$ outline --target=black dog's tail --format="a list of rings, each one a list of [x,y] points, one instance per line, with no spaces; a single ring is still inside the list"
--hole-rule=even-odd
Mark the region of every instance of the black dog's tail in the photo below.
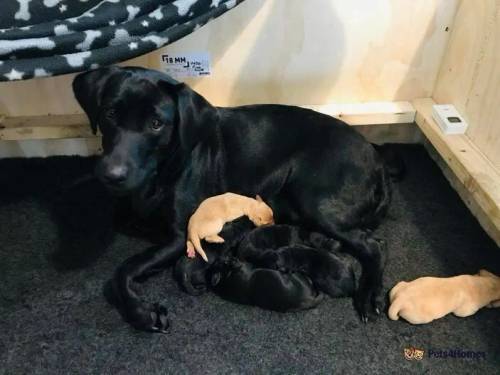
[[[399,154],[395,151],[393,147],[389,147],[385,144],[381,145],[377,145],[372,143],[373,146],[383,160],[390,177],[394,181],[401,181],[404,177],[406,173],[406,166],[403,160]]]

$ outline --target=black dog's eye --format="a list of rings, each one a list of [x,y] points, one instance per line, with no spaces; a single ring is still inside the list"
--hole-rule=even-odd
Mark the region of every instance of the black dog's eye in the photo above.
[[[163,124],[160,120],[156,119],[154,120],[153,120],[150,126],[150,128],[154,131],[160,131],[162,129],[163,125]]]

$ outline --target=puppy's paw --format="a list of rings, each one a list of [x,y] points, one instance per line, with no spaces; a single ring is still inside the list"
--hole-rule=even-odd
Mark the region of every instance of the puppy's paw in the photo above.
[[[195,249],[191,241],[187,241],[186,244],[186,251],[187,257],[192,258],[194,258],[196,254]]]
[[[157,303],[135,307],[134,309],[124,312],[127,321],[137,329],[157,333],[167,333],[170,324],[167,316],[168,314],[166,307]]]
[[[221,236],[217,235],[212,235],[205,237],[204,240],[210,243],[223,243],[226,241]]]

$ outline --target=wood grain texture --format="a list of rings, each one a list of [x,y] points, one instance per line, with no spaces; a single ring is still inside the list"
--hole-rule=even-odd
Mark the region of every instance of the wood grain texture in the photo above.
[[[213,72],[209,77],[185,80],[215,105],[228,106],[252,103],[319,104],[337,102],[402,101],[431,95],[449,35],[444,29],[450,27],[458,0],[433,0],[423,1],[401,0],[252,0],[247,1],[190,35],[164,48],[124,63],[158,68],[161,53],[208,51],[212,57]],[[80,109],[73,97],[70,85],[73,75],[60,76],[12,83],[0,83],[0,112],[12,116],[81,113]]]
[[[462,1],[456,16],[448,48],[444,58],[433,95],[434,100],[438,103],[449,103],[454,104],[467,121],[469,126],[466,134],[478,149],[494,164],[496,168],[500,170],[500,0],[483,0],[479,1]]]
[[[430,98],[414,99],[413,104],[417,112],[416,122],[426,137],[440,155],[468,193],[469,199],[473,199],[481,209],[481,213],[471,211],[478,217],[484,214],[491,224],[482,226],[500,246],[500,173],[485,155],[481,153],[470,139],[465,135],[446,135],[442,133],[438,126],[432,118],[432,105],[436,103]]]
[[[82,138],[92,138],[96,136],[92,134],[86,114],[78,114],[66,115],[50,115],[6,117],[0,117],[0,141],[11,141],[41,139]],[[369,103],[354,103],[343,105],[338,105],[302,106],[307,108],[339,118],[352,125],[366,125],[406,123],[414,122],[415,111],[410,102],[371,102]]]
[[[339,103],[319,105],[302,105],[302,107],[311,109],[331,116],[342,120],[351,125],[396,124],[404,124],[414,122],[415,116],[415,110],[411,103],[406,101],[399,102],[377,102],[355,103]]]
[[[495,242],[500,247],[500,232],[496,227],[491,218],[482,208],[474,198],[470,191],[467,188],[457,177],[443,158],[429,141],[424,140],[423,144],[429,155],[437,164],[452,187],[457,193],[467,207],[476,218],[485,231]]]
[[[15,140],[40,139],[80,138],[91,138],[94,136],[91,131],[86,115],[82,114],[76,114],[74,115],[62,115],[32,116],[6,117],[0,124],[0,140],[10,141]]]

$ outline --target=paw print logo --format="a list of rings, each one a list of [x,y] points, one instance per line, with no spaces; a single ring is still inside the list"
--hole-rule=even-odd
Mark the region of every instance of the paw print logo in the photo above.
[[[419,361],[423,359],[425,351],[423,349],[419,349],[415,347],[404,348],[404,353],[405,359],[410,361],[413,360],[417,360]]]

